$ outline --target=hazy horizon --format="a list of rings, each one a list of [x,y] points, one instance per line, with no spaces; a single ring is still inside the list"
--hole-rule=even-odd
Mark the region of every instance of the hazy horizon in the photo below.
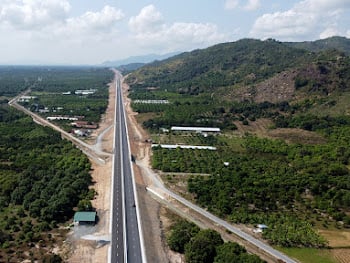
[[[292,0],[287,3],[275,0],[225,0],[217,1],[201,0],[168,2],[159,0],[117,1],[105,0],[101,1],[65,0],[0,0],[0,32],[3,36],[0,45],[0,65],[97,65],[107,61],[121,60],[134,56],[153,54],[161,55],[173,52],[183,52],[206,47],[219,43],[235,41],[244,38],[252,38],[261,39],[272,38],[282,41],[307,41],[321,39],[337,35],[350,37],[350,2],[346,0],[331,1],[327,0]]]

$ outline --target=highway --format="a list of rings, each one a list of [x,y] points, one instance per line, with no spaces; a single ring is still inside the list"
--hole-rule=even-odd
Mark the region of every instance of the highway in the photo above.
[[[109,252],[109,263],[121,262],[139,263],[137,262],[147,263],[144,249],[137,198],[135,199],[136,194],[131,165],[130,154],[128,140],[125,114],[123,101],[121,93],[121,77],[120,73],[116,72],[116,95],[114,144],[113,167],[112,185],[111,216],[110,230],[111,234],[111,246]],[[180,202],[186,206],[225,228],[275,258],[287,263],[296,263],[296,261],[290,258],[266,244],[201,208],[195,205],[166,188],[163,183],[155,173],[149,168],[137,163],[141,168],[147,172],[148,176],[152,183],[148,188],[158,196],[163,199],[170,197]],[[34,121],[41,125],[50,127],[60,132],[62,136],[70,140],[78,146],[87,154],[100,162],[109,157],[109,153],[105,153],[98,147],[89,145],[68,133],[64,131],[60,128],[25,108],[17,103],[18,98],[27,93],[22,93],[10,101],[9,105],[14,107],[32,117]]]
[[[121,90],[121,83],[120,81],[121,75],[116,74],[116,101],[115,120],[114,143],[114,158],[113,162],[112,189],[111,226],[111,244],[109,262],[113,263],[118,262],[139,263],[146,262],[144,254],[142,242],[143,242],[142,235],[140,229],[139,214],[137,209],[138,203],[135,197],[135,182],[134,184],[131,163],[131,158],[127,133],[126,120],[124,111],[124,107]]]

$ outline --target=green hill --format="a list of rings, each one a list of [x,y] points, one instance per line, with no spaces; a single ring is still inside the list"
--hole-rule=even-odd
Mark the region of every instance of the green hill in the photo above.
[[[278,104],[288,105],[289,108],[294,107],[293,112],[314,113],[316,108],[317,115],[333,115],[346,114],[350,110],[350,106],[346,103],[350,89],[350,57],[335,49],[312,52],[304,49],[293,47],[289,44],[269,39],[265,41],[250,39],[243,39],[236,42],[219,44],[202,50],[196,50],[178,55],[167,59],[149,64],[131,73],[127,79],[131,88],[131,99],[167,99],[176,104],[177,107],[141,105],[133,106],[138,112],[166,112],[160,117],[152,119],[146,126],[153,127],[185,124],[192,125],[214,124],[223,128],[232,126],[233,118],[245,119],[249,117],[253,119],[281,115]],[[232,117],[226,111],[232,111],[232,107],[239,108],[243,111],[247,111],[243,104],[233,106],[232,103],[250,103],[249,109],[256,112],[240,116],[234,113]],[[262,104],[269,103],[268,110],[262,110],[258,104]]]
[[[320,81],[320,74],[325,78],[330,75],[331,82],[346,88],[347,84],[335,79],[347,73],[348,59],[342,51],[329,50],[325,47],[336,47],[335,43],[342,43],[345,51],[345,43],[350,43],[347,39],[337,38],[332,38],[327,41],[323,40],[307,43],[292,44],[269,40],[263,41],[251,39],[244,39],[236,42],[219,44],[205,49],[184,53],[162,61],[158,61],[147,65],[135,71],[128,79],[129,84],[135,89],[144,89],[149,87],[176,92],[183,94],[196,94],[215,91],[223,87],[225,91],[239,87],[254,86],[278,75],[293,72],[292,79],[297,81],[296,86],[301,87],[314,81],[309,78],[315,77],[316,82]],[[302,80],[310,79],[306,82]],[[308,51],[315,50],[315,52]]]
[[[343,37],[335,36],[333,37],[332,37],[320,40],[313,41],[297,42],[286,42],[285,44],[292,47],[304,49],[315,52],[334,49],[341,51],[347,54],[348,55],[350,55],[350,39]]]
[[[238,84],[253,84],[263,80],[287,69],[292,68],[304,63],[312,61],[313,55],[307,51],[290,47],[274,40],[263,41],[250,39],[244,39],[236,42],[220,44],[201,50],[195,50],[191,52],[181,54],[162,61],[149,64],[136,71],[130,76],[129,81],[133,86],[141,88],[150,87],[158,87],[164,89],[176,90],[185,93],[196,93],[206,91],[216,87],[233,85]]]

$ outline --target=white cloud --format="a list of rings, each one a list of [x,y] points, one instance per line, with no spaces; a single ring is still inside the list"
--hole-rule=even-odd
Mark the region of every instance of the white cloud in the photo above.
[[[2,39],[0,46],[0,53],[2,61],[10,61],[17,57],[24,61],[31,61],[35,63],[42,61],[57,63],[70,63],[74,64],[95,62],[112,54],[121,41],[117,36],[120,28],[118,23],[124,18],[123,12],[116,8],[108,5],[97,11],[88,11],[76,17],[69,17],[69,6],[61,5],[65,0],[56,1],[50,0],[40,1],[24,0],[20,2],[24,5],[19,5],[19,1],[12,2],[8,1],[4,4],[4,1],[0,1],[0,34],[8,36]],[[17,17],[9,16],[9,10],[13,10]],[[42,4],[38,2],[46,2]]]
[[[324,31],[320,33],[320,39],[324,39],[329,37],[341,35],[341,34],[336,27],[329,27],[324,30]]]
[[[81,30],[85,32],[94,32],[96,31],[102,33],[105,31],[111,31],[117,22],[124,18],[124,15],[122,11],[115,8],[107,5],[101,11],[97,12],[93,12],[89,11],[78,17],[72,18],[67,19],[65,27],[62,29],[70,31],[77,31],[76,33]]]
[[[0,14],[0,24],[6,24],[13,27],[21,29],[26,29],[42,27],[49,25],[58,21],[61,21],[65,19],[71,7],[67,0],[47,0],[43,1],[37,0],[16,0],[12,1],[1,1]]]
[[[350,1],[348,0],[305,0],[296,4],[294,8],[297,10],[306,12],[306,10],[315,12],[319,13],[320,12],[325,12],[344,9],[350,7]]]
[[[225,9],[228,10],[232,10],[240,7],[247,11],[253,11],[259,8],[261,4],[260,5],[260,0],[250,0],[246,1],[246,3],[242,6],[240,6],[240,0],[226,0],[225,5]]]
[[[144,7],[137,16],[133,17],[130,18],[129,22],[129,26],[132,31],[137,32],[141,32],[145,33],[154,31],[159,30],[162,26],[164,22],[162,15],[153,5],[149,5],[145,7]]]
[[[259,8],[260,6],[260,0],[249,0],[247,4],[244,6],[244,10],[245,9],[249,11],[253,11]]]
[[[220,34],[216,25],[209,23],[192,23],[176,22],[169,25],[164,22],[162,14],[152,5],[150,5],[142,9],[138,15],[129,19],[129,26],[134,35],[133,37],[142,45],[146,47],[163,48],[162,51],[166,52],[195,47],[201,47],[227,40],[227,36]]]
[[[234,8],[238,7],[239,3],[239,0],[226,0],[225,5],[225,9],[229,10],[236,9]]]
[[[305,38],[312,39],[335,33],[340,34],[342,33],[334,31],[334,26],[343,13],[350,7],[350,0],[335,0],[331,1],[327,0],[305,0],[296,4],[289,10],[282,12],[278,12],[265,14],[257,18],[250,33],[250,36],[262,38],[276,38],[280,40],[305,40]]]

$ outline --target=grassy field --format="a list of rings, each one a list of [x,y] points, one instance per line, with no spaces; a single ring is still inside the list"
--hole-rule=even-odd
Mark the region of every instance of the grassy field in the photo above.
[[[287,255],[298,260],[303,263],[335,263],[339,262],[332,256],[331,250],[327,249],[323,249],[303,248],[281,248],[279,247],[278,249]]]

